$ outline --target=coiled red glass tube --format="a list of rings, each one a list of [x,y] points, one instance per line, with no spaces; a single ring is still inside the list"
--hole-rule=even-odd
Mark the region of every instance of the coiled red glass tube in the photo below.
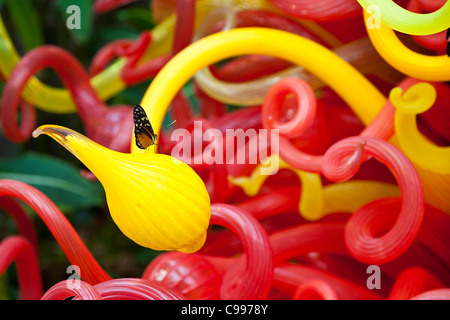
[[[422,223],[424,212],[424,203],[422,185],[413,165],[406,156],[393,146],[383,140],[366,137],[353,137],[342,140],[330,147],[324,156],[323,171],[325,177],[331,181],[344,181],[350,179],[355,172],[345,162],[364,141],[364,155],[372,156],[382,162],[392,171],[398,182],[402,195],[402,207],[395,224],[390,224],[383,212],[377,209],[376,201],[369,203],[355,212],[346,225],[345,237],[347,245],[352,255],[359,260],[371,264],[380,264],[393,260],[403,253],[411,244],[417,236]],[[387,232],[381,236],[381,232]]]
[[[317,102],[313,91],[307,83],[301,80],[292,78],[288,78],[280,81],[273,86],[271,88],[267,94],[263,106],[262,120],[264,128],[280,130],[279,148],[281,158],[295,168],[312,172],[321,173],[323,165],[323,156],[307,153],[297,148],[291,139],[302,134],[310,127],[317,116]],[[389,99],[384,107],[370,125],[365,128],[359,135],[387,140],[394,134],[393,122],[395,109]],[[281,122],[281,119],[285,116],[282,111],[285,97],[289,94],[294,94],[296,108],[295,113],[288,121]],[[419,81],[408,77],[397,86],[405,90]],[[348,168],[354,170],[357,168],[353,166]],[[367,156],[364,160],[368,160]]]
[[[102,282],[93,286],[94,289],[102,296],[103,300],[185,300],[185,298],[179,293],[164,287],[158,284],[145,279],[135,278],[123,278],[119,279],[114,279]]]
[[[35,300],[40,298],[43,290],[37,254],[35,249],[27,239],[21,236],[9,236],[0,242],[0,277],[15,259],[17,268],[17,274],[19,281],[20,298],[24,300]]]
[[[272,249],[269,240],[265,231],[258,221],[248,213],[231,205],[223,204],[215,204],[211,206],[211,224],[218,225],[228,228],[238,236],[242,244],[244,254],[237,258],[224,275],[220,295],[221,299],[236,299],[240,300],[257,299],[266,299],[271,288],[273,277]]]
[[[264,102],[262,115],[264,128],[269,129],[279,129],[280,136],[279,141],[279,145],[280,155],[282,159],[294,167],[307,171],[316,172],[321,172],[321,167],[322,157],[307,154],[299,150],[290,142],[288,137],[294,137],[302,133],[313,123],[316,112],[316,100],[314,92],[308,84],[303,80],[291,78],[287,78],[278,82],[271,88],[267,94]],[[293,119],[287,122],[281,123],[280,120],[281,115],[280,111],[284,100],[288,94],[294,94],[297,104],[297,111]]]
[[[195,0],[178,0],[176,4],[177,21],[176,24],[172,52],[167,54],[162,55],[142,64],[137,65],[151,42],[151,35],[147,32],[145,32],[141,35],[133,46],[133,50],[129,50],[128,53],[121,53],[127,57],[127,61],[121,72],[121,78],[129,86],[135,85],[154,77],[171,58],[185,47],[190,44],[192,36],[195,19]],[[120,51],[116,51],[116,55],[120,55]]]
[[[42,296],[42,300],[63,300],[69,298],[73,298],[76,300],[184,300],[185,298],[180,294],[174,291],[161,286],[148,280],[136,278],[122,278],[105,281],[93,286],[81,280],[74,282],[70,280],[62,281],[51,288]]]
[[[78,61],[68,52],[55,46],[44,45],[29,52],[22,58],[12,73],[5,86],[1,102],[1,120],[5,136],[15,142],[22,142],[30,138],[35,123],[26,122],[26,133],[24,123],[21,130],[17,128],[16,117],[20,95],[29,78],[40,70],[49,67],[54,70],[71,93],[88,136],[97,142],[114,150],[124,152],[129,152],[130,146],[130,137],[133,129],[132,110],[129,106],[117,106],[109,108],[101,101],[91,84],[88,76]]]
[[[91,285],[81,280],[77,280],[76,284],[70,280],[65,280],[56,284],[49,289],[45,293],[41,298],[41,300],[63,300],[72,298],[76,300],[102,300],[102,297],[98,291]]]
[[[275,268],[274,288],[276,288],[292,296],[301,284],[305,283],[312,280],[320,280],[326,282],[334,290],[339,300],[379,300],[383,298],[375,292],[371,291],[352,282],[330,273],[326,272],[310,267],[299,265],[285,264]]]
[[[293,296],[293,300],[338,300],[337,295],[335,292],[327,282],[320,280],[309,280],[299,286]]]
[[[397,278],[390,292],[388,299],[393,300],[406,300],[412,298],[417,295],[427,291],[436,289],[445,288],[446,286],[443,282],[434,275],[428,271],[424,269],[416,267],[412,267],[403,271]]]
[[[424,246],[442,261],[445,265],[450,266],[450,249],[448,245],[450,238],[448,231],[450,227],[450,216],[444,212],[429,205],[425,205],[425,210],[423,220],[415,241]],[[402,198],[382,198],[371,203],[370,206],[381,215],[384,216],[385,222],[385,226],[393,225],[397,219],[398,213],[402,208]]]
[[[94,284],[111,279],[108,274],[104,271],[91,254],[82,241],[67,219],[51,200],[38,190],[31,186],[21,182],[12,180],[0,180],[0,196],[10,196],[22,200],[27,204],[38,214],[53,235],[71,263],[80,267],[83,279],[90,284]]]
[[[126,64],[124,66],[121,71],[121,79],[129,86],[135,85],[154,77],[171,58],[171,54],[162,55],[151,60],[143,64],[138,64],[138,63],[147,49],[151,42],[151,35],[147,32],[143,32],[133,45],[124,52],[118,51],[116,49],[115,53],[117,56],[122,55],[127,58]]]
[[[36,250],[38,247],[38,240],[35,228],[31,220],[28,216],[24,210],[17,201],[12,198],[8,197],[0,197],[0,208],[4,210],[9,217],[13,220],[19,233],[29,241],[33,246]]]
[[[135,42],[129,39],[120,39],[111,42],[101,48],[96,54],[92,60],[89,69],[89,73],[91,77],[95,76],[107,67],[109,63],[118,57],[125,56],[128,54],[128,50],[132,47]],[[149,33],[144,33],[147,35]]]

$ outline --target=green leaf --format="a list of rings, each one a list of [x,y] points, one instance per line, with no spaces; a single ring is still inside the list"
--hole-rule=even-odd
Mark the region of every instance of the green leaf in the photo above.
[[[121,23],[134,26],[139,29],[144,30],[152,30],[155,26],[151,12],[146,8],[132,7],[127,9],[118,10],[117,15],[118,15],[118,19]]]
[[[103,206],[105,197],[103,189],[101,185],[98,181],[89,181],[82,177],[78,168],[68,162],[52,157],[32,152],[28,152],[10,160],[0,160],[0,179],[11,179],[21,181],[33,186],[44,193],[47,196],[57,205],[59,209],[65,212],[69,212],[81,208],[96,207]]]
[[[26,0],[6,0],[6,5],[10,16],[15,28],[18,32],[25,51],[28,51],[43,44],[44,40],[43,29],[38,11],[34,7],[32,1]]]

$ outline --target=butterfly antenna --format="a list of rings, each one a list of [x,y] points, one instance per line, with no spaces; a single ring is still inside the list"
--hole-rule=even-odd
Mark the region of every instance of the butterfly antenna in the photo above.
[[[173,125],[176,121],[176,118],[175,120],[170,123],[170,124],[165,127],[168,128]]]

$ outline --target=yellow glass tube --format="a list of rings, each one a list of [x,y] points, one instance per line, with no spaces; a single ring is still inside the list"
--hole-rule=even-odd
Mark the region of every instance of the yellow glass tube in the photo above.
[[[393,1],[387,0],[358,0],[359,4],[366,10],[377,16],[383,24],[395,30],[406,34],[417,35],[426,35],[438,33],[447,29],[450,28],[450,2],[448,1],[439,9],[435,12],[424,14],[415,13],[405,9],[400,6]]]
[[[450,81],[450,59],[447,55],[435,56],[431,56],[418,53],[411,50],[402,43],[392,29],[382,23],[377,28],[370,28],[366,23],[366,28],[369,36],[374,46],[381,56],[393,67],[404,74],[417,79],[437,82]],[[364,16],[366,21],[371,17],[366,11]],[[450,14],[447,19],[450,21]],[[448,1],[446,5],[450,5]]]
[[[450,147],[441,147],[434,144],[419,131],[416,122],[416,115],[424,112],[433,106],[436,99],[436,91],[432,85],[426,82],[417,84],[409,88],[402,96],[402,89],[398,88],[391,89],[390,99],[396,108],[395,121],[395,131],[401,148],[411,161],[423,168],[435,172],[445,174],[450,174]]]

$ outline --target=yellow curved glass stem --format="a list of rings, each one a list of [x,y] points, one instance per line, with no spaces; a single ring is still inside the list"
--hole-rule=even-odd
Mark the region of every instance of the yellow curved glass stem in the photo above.
[[[299,78],[305,80],[314,89],[323,89],[324,83],[315,77],[306,72],[303,67],[298,66],[294,66],[267,76],[244,82],[226,82],[214,77],[209,68],[204,68],[195,74],[194,79],[201,89],[210,96],[217,100],[227,104],[246,106],[262,105],[266,94],[272,85],[284,78],[289,77]],[[381,58],[372,45],[369,38],[363,38],[344,45],[333,50],[338,55],[358,69],[363,74],[374,74],[390,82],[394,85],[401,81],[403,75],[399,73],[390,66]]]
[[[319,220],[323,215],[323,207],[322,184],[320,175],[303,171],[293,168],[282,160],[278,155],[274,155],[266,159],[269,163],[278,162],[280,166],[276,167],[271,165],[269,169],[265,164],[258,165],[248,177],[229,177],[229,181],[233,184],[241,187],[248,196],[253,196],[257,194],[267,178],[274,174],[279,170],[286,169],[293,171],[299,178],[302,186],[298,209],[299,213],[306,219],[311,220]],[[263,168],[272,172],[265,172],[265,174],[261,174]]]
[[[393,67],[399,71],[411,77],[422,80],[439,82],[450,81],[450,59],[447,55],[435,56],[430,56],[414,52],[405,46],[399,39],[393,30],[381,22],[380,28],[370,28],[366,27],[369,36],[374,46],[381,56]],[[369,14],[365,11],[365,20],[369,19]],[[448,0],[446,6],[450,5]],[[448,19],[450,22],[450,13]]]
[[[396,108],[395,121],[395,131],[402,150],[408,157],[413,162],[421,167],[434,172],[445,174],[450,174],[450,147],[441,147],[434,144],[419,131],[416,122],[416,115],[424,112],[431,108],[436,99],[436,92],[433,86],[428,83],[419,83],[409,88],[402,96],[402,89],[398,88],[393,89],[390,94],[390,98],[393,104]]]
[[[386,197],[397,197],[401,195],[398,186],[386,183],[376,181],[356,180],[351,180],[341,183],[336,183],[328,185],[323,188],[323,197],[324,201],[323,210],[323,215],[339,212],[353,213],[364,205],[374,200]]]
[[[330,50],[306,38],[283,31],[265,28],[240,28],[224,32],[217,33],[199,40],[183,50],[170,60],[154,79],[145,94],[141,104],[145,110],[156,132],[160,131],[164,116],[174,96],[196,72],[209,65],[231,57],[249,54],[260,54],[269,55],[281,58],[303,67],[326,83],[338,93],[348,104],[365,124],[369,124],[381,109],[386,100],[382,93],[373,85],[357,70]],[[132,143],[132,152],[143,152]],[[155,152],[149,147],[146,152]]]
[[[426,35],[438,33],[449,28],[450,28],[450,2],[448,1],[438,10],[432,13],[422,14],[415,13],[405,9],[400,6],[393,1],[387,0],[358,0],[359,4],[367,11],[371,12],[378,15],[382,23],[395,30],[406,34],[417,35]]]

